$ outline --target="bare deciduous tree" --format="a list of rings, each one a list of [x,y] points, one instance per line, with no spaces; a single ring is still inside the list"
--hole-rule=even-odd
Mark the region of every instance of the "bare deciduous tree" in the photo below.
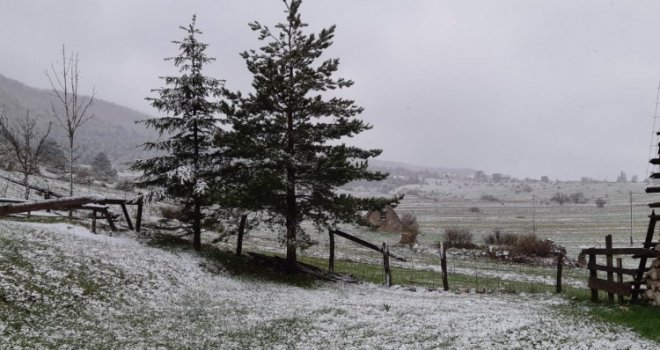
[[[45,73],[49,81],[54,95],[58,100],[60,104],[59,109],[52,105],[52,109],[53,115],[58,124],[65,130],[69,143],[69,155],[68,153],[70,184],[69,195],[73,196],[74,141],[76,132],[80,126],[94,117],[94,114],[88,114],[88,109],[94,102],[96,93],[94,87],[89,97],[80,96],[78,91],[80,82],[80,74],[78,64],[78,53],[71,52],[67,58],[65,47],[63,44],[61,55],[62,55],[61,70],[57,70],[55,64],[51,64],[51,69]]]
[[[29,199],[29,175],[35,173],[38,169],[39,162],[45,148],[45,142],[51,130],[52,123],[49,123],[45,132],[38,127],[37,123],[40,115],[31,116],[30,111],[26,110],[24,117],[18,116],[11,123],[4,112],[0,117],[0,134],[9,152],[18,165],[23,175],[23,183],[25,187],[25,199]]]

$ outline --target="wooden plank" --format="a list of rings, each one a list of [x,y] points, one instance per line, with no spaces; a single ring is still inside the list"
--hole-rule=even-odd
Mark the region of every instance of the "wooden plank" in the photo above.
[[[596,288],[591,287],[591,300],[594,301],[598,301],[598,289]],[[589,265],[594,266],[596,265],[596,256],[590,253],[589,258]],[[590,280],[593,279],[597,279],[597,271],[593,269],[590,270]]]
[[[654,173],[650,174],[649,178],[656,179],[660,179],[660,173]]]
[[[646,193],[660,193],[660,187],[647,187],[645,190]]]
[[[660,159],[658,158],[653,158],[648,161],[652,164],[656,165],[660,165]]]
[[[616,255],[637,255],[651,257],[660,257],[660,252],[644,248],[614,248],[610,249],[604,248],[588,248],[582,250],[582,254],[587,255],[605,255],[609,254]]]
[[[93,203],[104,197],[92,196],[81,196],[77,197],[65,197],[54,199],[35,201],[2,205],[0,205],[0,216],[5,216],[11,214],[48,209],[56,210],[76,208],[89,203]]]
[[[109,210],[105,209],[103,212],[107,220],[112,232],[116,232],[117,230],[116,226],[115,225],[111,214]]]
[[[626,275],[635,276],[638,270],[637,269],[633,269],[623,268],[620,269],[617,267],[608,268],[607,266],[603,265],[592,265],[588,264],[586,269],[593,270],[594,270],[606,272],[620,273]]]
[[[590,277],[588,283],[589,288],[593,290],[601,290],[605,291],[609,293],[613,293],[625,296],[629,296],[632,294],[631,289],[631,285],[627,283],[623,283],[611,282],[606,280]]]
[[[623,284],[623,274],[621,273],[617,273],[617,283]],[[618,269],[621,270],[623,265],[622,262],[622,258],[617,258],[616,260]],[[624,296],[620,294],[618,294],[618,302],[619,304],[623,304],[624,302]]]
[[[606,257],[606,266],[608,267],[609,271],[607,271],[607,281],[611,283],[614,281],[614,275],[612,271],[611,270],[613,267],[613,255],[611,254],[607,254]],[[606,249],[612,250],[612,236],[607,234],[606,239]],[[614,303],[614,293],[612,292],[608,292],[608,302],[610,303]]]
[[[142,217],[143,205],[143,197],[139,196],[137,200],[137,206],[138,206],[137,210],[135,227],[135,231],[140,234],[141,228]]]
[[[357,237],[338,230],[333,230],[333,233],[369,248],[377,251],[382,253],[382,249],[377,246],[376,245],[361,239]],[[389,256],[395,259],[406,263],[407,259],[400,257],[397,256],[389,252]]]
[[[129,230],[134,230],[134,228],[129,214],[127,210],[127,208],[125,204],[121,204],[122,211],[123,213],[128,226]]]

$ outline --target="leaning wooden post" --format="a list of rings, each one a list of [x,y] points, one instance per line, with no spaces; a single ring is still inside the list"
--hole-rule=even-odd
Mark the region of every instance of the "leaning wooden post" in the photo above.
[[[111,232],[115,232],[117,231],[117,227],[115,225],[110,212],[108,209],[103,210],[103,211],[110,227],[111,228]]]
[[[622,266],[623,268],[622,261],[622,257],[621,259],[620,257],[616,259],[617,267],[617,281],[620,285],[621,284],[623,283],[623,279]],[[623,304],[624,302],[624,296],[620,294],[618,296],[618,300],[619,304]]]
[[[329,262],[328,269],[330,272],[334,272],[335,251],[335,246],[334,233],[332,229],[329,229]]]
[[[243,237],[245,229],[247,217],[247,214],[243,214],[240,219],[238,231],[237,236],[237,240],[236,255],[241,255],[242,253],[242,247]]]
[[[128,227],[131,231],[135,229],[134,228],[129,214],[127,210],[126,205],[122,203],[121,206],[125,219],[127,223]]]
[[[562,292],[562,276],[563,264],[564,254],[560,253],[557,258],[557,266],[556,287],[556,293],[561,294]]]
[[[444,242],[442,243],[441,244],[441,260],[442,280],[443,288],[444,292],[449,290],[448,281],[447,265],[446,256],[447,244]]]
[[[590,281],[594,281],[595,282],[597,278],[596,261],[596,257],[593,253],[589,255],[588,265],[590,276]],[[591,289],[591,300],[595,302],[597,302],[599,297],[598,296],[598,289],[597,289],[593,287]]]
[[[384,268],[384,281],[387,286],[391,286],[392,284],[392,280],[390,267],[389,260],[389,250],[388,246],[386,242],[385,241],[382,245],[383,260]]]
[[[143,198],[144,197],[140,196],[137,201],[137,207],[138,205],[136,217],[135,231],[140,234],[141,228],[142,215],[143,207]]]
[[[610,252],[609,254],[606,254],[607,276],[607,281],[611,283],[612,283],[614,279],[613,266],[613,256]],[[606,249],[610,250],[611,248],[612,250],[612,236],[607,234],[606,239]],[[607,293],[608,297],[608,302],[610,303],[614,303],[614,293],[610,292]]]
[[[95,210],[92,211],[92,216],[91,229],[92,233],[96,234],[96,219],[97,211]]]

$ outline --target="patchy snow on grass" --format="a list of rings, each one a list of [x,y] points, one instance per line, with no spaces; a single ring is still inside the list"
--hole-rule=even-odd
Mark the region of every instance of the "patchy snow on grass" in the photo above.
[[[650,349],[658,346],[622,328],[562,314],[559,307],[566,303],[562,298],[546,295],[458,294],[390,288],[369,284],[351,285],[324,283],[309,289],[215,274],[204,269],[204,259],[187,250],[166,250],[147,246],[131,237],[112,237],[91,234],[86,228],[65,224],[34,224],[0,221],[0,348],[160,348],[285,349],[289,348],[312,349],[320,348],[341,349],[364,348],[401,349],[436,348],[477,349],[591,349]]]

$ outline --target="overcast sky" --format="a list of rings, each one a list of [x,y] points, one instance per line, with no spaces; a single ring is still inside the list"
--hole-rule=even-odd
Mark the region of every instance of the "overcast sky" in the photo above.
[[[646,172],[657,89],[660,77],[660,1],[507,1],[480,1],[306,0],[302,7],[303,18],[314,32],[333,24],[338,25],[335,42],[324,58],[341,58],[339,75],[354,80],[356,84],[345,93],[366,109],[361,117],[375,127],[352,141],[360,146],[383,149],[382,159],[432,166],[465,167],[523,177],[578,179],[582,176],[613,180],[620,171],[643,178]],[[178,26],[189,23],[193,13],[198,15],[198,26],[204,33],[200,40],[209,43],[208,54],[217,59],[206,73],[226,81],[229,88],[249,91],[251,78],[238,52],[261,45],[246,23],[255,20],[271,25],[283,20],[283,4],[276,0],[200,0],[26,1],[0,0],[0,74],[36,87],[49,87],[43,71],[57,59],[62,44],[79,53],[84,92],[95,86],[99,98],[157,115],[143,98],[151,95],[150,90],[163,85],[157,77],[176,72],[163,58],[178,54],[176,46],[169,42],[184,37]]]

